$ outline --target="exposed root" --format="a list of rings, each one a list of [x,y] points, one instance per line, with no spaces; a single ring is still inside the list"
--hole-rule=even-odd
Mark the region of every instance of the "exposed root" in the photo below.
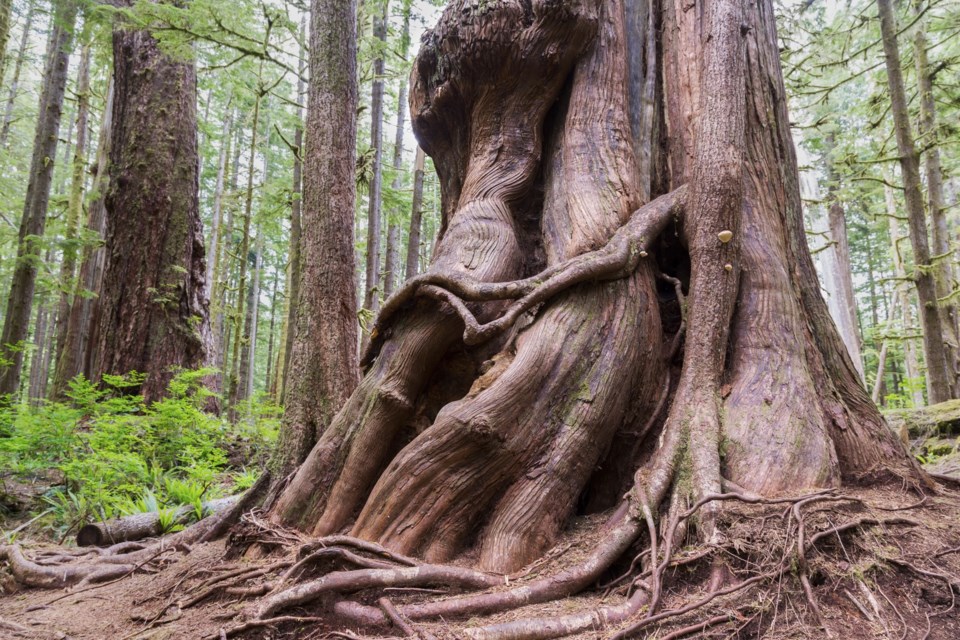
[[[415,297],[421,295],[451,304],[465,324],[463,340],[468,345],[475,345],[489,340],[512,326],[522,314],[580,283],[608,279],[622,279],[634,272],[642,258],[646,257],[652,243],[671,220],[679,219],[686,203],[686,186],[682,187],[656,199],[635,211],[628,222],[615,233],[604,247],[576,256],[549,268],[534,277],[509,282],[483,283],[458,274],[427,273],[408,280],[383,306],[371,334],[374,338],[385,334],[394,314]],[[497,319],[481,324],[465,303],[504,300],[514,300]],[[381,342],[373,338],[361,362],[365,367],[375,358]]]

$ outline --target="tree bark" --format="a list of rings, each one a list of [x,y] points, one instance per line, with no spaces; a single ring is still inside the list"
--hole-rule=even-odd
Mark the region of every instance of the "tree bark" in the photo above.
[[[915,147],[905,93],[897,36],[897,26],[891,0],[877,0],[893,119],[899,153],[910,235],[915,261],[915,272],[912,277],[916,280],[924,338],[924,350],[928,381],[928,394],[931,403],[939,403],[954,397],[954,376],[948,367],[946,350],[930,251],[919,167],[919,155]]]
[[[13,119],[13,111],[18,93],[20,77],[25,60],[32,29],[33,22],[36,12],[36,5],[30,1],[28,9],[12,75],[9,85],[9,95],[5,106],[2,124],[0,128],[0,148],[5,147]]]
[[[408,235],[405,275],[408,281],[419,273],[420,259],[420,250],[423,208],[423,196],[425,155],[422,149],[418,145],[416,154],[414,170],[414,180],[411,213]]]
[[[884,174],[885,183],[884,188],[886,211],[888,216],[892,258],[894,265],[894,274],[897,279],[896,294],[902,313],[902,329],[905,334],[909,334],[914,330],[913,310],[909,287],[906,282],[906,271],[900,250],[899,241],[907,238],[900,236],[899,215],[893,188],[889,186],[890,177]],[[911,382],[911,399],[915,408],[925,405],[922,389],[918,383],[922,376],[918,361],[913,339],[906,336],[903,340],[904,362],[907,377]],[[876,388],[872,399],[877,403],[879,394]]]
[[[9,36],[11,22],[12,0],[0,0],[0,80],[1,82],[6,68],[7,61],[6,52]]]
[[[250,248],[255,165],[263,95],[259,86],[253,109],[251,136],[247,174],[247,184],[244,199],[244,219],[241,240],[238,250],[239,276],[236,304],[232,318],[233,342],[229,386],[229,400],[231,421],[236,418],[236,405],[242,400],[245,387],[245,379],[244,360],[248,354],[244,347],[249,343],[248,329],[250,325],[247,319],[253,308],[252,302],[248,299],[253,289],[248,290],[248,280],[251,262],[256,266],[256,257],[251,261]],[[257,78],[262,78],[262,64]],[[244,313],[246,308],[248,316]]]
[[[387,245],[384,280],[384,296],[389,297],[394,291],[398,280],[400,265],[400,230],[399,221],[401,213],[396,210],[388,222]],[[402,188],[402,166],[403,144],[407,97],[407,83],[405,77],[401,82],[398,92],[397,119],[392,166],[394,173],[394,179],[391,188],[396,192]],[[410,0],[405,0],[402,7],[403,18],[400,38],[399,57],[405,64],[409,51],[410,36],[409,32],[411,4]]]
[[[378,53],[373,63],[373,78],[371,98],[371,140],[372,160],[368,208],[367,229],[366,268],[364,310],[375,316],[379,310],[382,290],[381,256],[380,243],[382,217],[382,151],[383,106],[385,63],[382,53]],[[382,14],[373,16],[373,38],[378,41],[378,52],[382,52],[386,45],[388,0],[383,0]]]
[[[89,379],[92,375],[92,363],[95,359],[91,334],[97,316],[105,255],[101,245],[84,245],[80,267],[66,328],[63,348],[57,362],[51,396],[58,398],[63,396],[71,379],[82,373]],[[109,186],[109,161],[111,145],[114,92],[114,86],[112,78],[109,83],[99,133],[95,172],[92,183],[95,194],[89,205],[86,229],[99,239],[103,238],[106,230],[106,213],[105,196]]]
[[[309,86],[303,169],[303,221],[300,242],[300,273],[298,297],[294,303],[297,321],[287,330],[293,332],[285,395],[285,411],[278,445],[270,466],[276,478],[284,478],[302,462],[358,382],[356,296],[354,281],[353,215],[355,202],[356,114],[358,99],[356,72],[356,0],[310,0]]]
[[[58,369],[66,345],[70,308],[74,301],[73,297],[77,290],[76,270],[79,228],[82,213],[87,161],[87,137],[89,110],[90,87],[89,80],[90,70],[91,44],[84,42],[77,74],[77,137],[71,169],[71,182],[60,273],[61,292],[57,315],[56,338],[56,361]]]
[[[297,108],[297,124],[294,135],[294,153],[291,213],[291,227],[289,245],[289,273],[286,299],[287,305],[282,351],[283,355],[278,399],[285,404],[287,383],[294,338],[302,268],[301,262],[302,210],[303,182],[303,142],[304,136],[302,107]],[[306,101],[307,91],[304,80],[307,70],[307,62],[305,52],[301,47],[299,63],[299,76],[297,88],[297,100],[299,105]],[[307,36],[305,17],[301,21],[300,33],[304,41]]]
[[[52,178],[55,165],[59,130],[67,78],[69,57],[72,46],[73,32],[79,5],[73,0],[56,3],[43,83],[41,92],[31,165],[25,202],[20,225],[17,255],[8,296],[3,328],[0,338],[0,398],[13,395],[18,390],[23,362],[22,346],[27,337],[40,256],[40,242],[44,234]]]
[[[365,375],[271,509],[270,519],[317,536],[348,529],[351,535],[433,561],[446,561],[476,547],[481,568],[509,574],[549,550],[577,507],[602,509],[626,494],[625,516],[613,537],[617,557],[639,533],[644,514],[649,518],[721,491],[721,478],[764,495],[880,478],[920,480],[921,474],[870,400],[826,308],[807,246],[771,3],[713,0],[694,12],[680,0],[656,8],[656,29],[629,30],[624,2],[589,0],[478,3],[456,0],[426,35],[411,78],[411,113],[415,134],[437,167],[442,197],[442,225],[430,268],[384,302],[363,360]],[[632,119],[633,105],[627,51],[648,49],[630,37],[658,37],[654,107],[649,118]],[[653,141],[648,175],[652,200],[643,204],[637,149]],[[710,539],[718,507],[703,509],[696,529]],[[669,407],[665,422],[657,420],[660,406]]]
[[[105,245],[106,255],[98,321],[95,331],[97,360],[93,368],[94,377],[138,371],[148,375],[140,391],[148,402],[163,396],[176,367],[193,368],[205,364],[210,336],[202,230],[198,197],[198,158],[196,124],[196,75],[193,63],[170,59],[148,32],[119,28],[113,34],[115,90]]]
[[[954,290],[953,261],[953,250],[951,246],[943,188],[943,175],[940,156],[940,136],[936,105],[933,90],[933,79],[927,52],[928,44],[926,32],[927,20],[920,18],[914,32],[914,57],[916,67],[920,109],[918,133],[924,144],[923,160],[927,183],[927,199],[931,230],[933,273],[938,298],[947,298]],[[955,394],[960,392],[960,338],[958,334],[958,311],[955,302],[946,302],[939,305],[945,341],[945,355],[948,375]],[[917,12],[923,11],[922,0],[917,0],[913,5]]]

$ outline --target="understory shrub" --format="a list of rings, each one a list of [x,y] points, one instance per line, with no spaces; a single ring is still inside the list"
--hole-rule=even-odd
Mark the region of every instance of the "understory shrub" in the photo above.
[[[277,433],[281,410],[261,396],[245,404],[236,425],[207,410],[218,397],[203,385],[213,371],[202,369],[181,372],[170,382],[168,397],[148,405],[141,396],[130,393],[144,378],[139,374],[106,377],[101,386],[79,377],[71,382],[67,401],[0,408],[0,478],[6,483],[31,484],[42,478],[50,485],[40,496],[42,504],[32,506],[45,514],[43,521],[50,533],[61,539],[86,522],[146,511],[171,512],[182,505],[198,505],[207,500],[243,490],[252,484],[265,463]]]

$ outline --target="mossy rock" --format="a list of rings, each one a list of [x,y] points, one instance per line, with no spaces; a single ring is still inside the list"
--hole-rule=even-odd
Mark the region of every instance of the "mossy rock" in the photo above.
[[[935,437],[948,438],[960,435],[960,398],[918,409],[898,410],[892,410],[885,413],[888,423],[896,432],[906,436],[911,441]]]

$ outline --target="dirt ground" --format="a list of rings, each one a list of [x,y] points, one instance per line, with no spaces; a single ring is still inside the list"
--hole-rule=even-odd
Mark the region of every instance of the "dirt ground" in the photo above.
[[[858,491],[859,502],[826,502],[810,508],[805,517],[808,539],[817,533],[863,517],[910,519],[913,523],[858,527],[820,539],[808,555],[810,581],[829,635],[818,624],[793,568],[773,581],[714,600],[706,606],[644,629],[635,637],[674,638],[677,630],[726,613],[728,621],[684,636],[694,638],[843,639],[955,640],[960,638],[960,579],[960,491],[944,490],[920,502],[916,494],[891,490]],[[196,546],[186,553],[171,551],[149,565],[114,582],[66,591],[21,589],[7,572],[0,583],[0,638],[155,640],[224,637],[253,611],[257,599],[216,592],[193,606],[186,605],[215,578],[242,568],[265,567],[294,554],[300,540],[292,539],[257,559],[226,556],[224,541]],[[784,550],[783,506],[730,504],[724,511],[724,542],[715,553],[741,579]],[[469,627],[522,617],[556,616],[622,602],[630,583],[605,585],[582,595],[474,620],[414,623],[422,638],[461,638]],[[287,623],[228,636],[250,639],[374,638],[403,636],[398,629],[359,629],[338,623],[329,612],[330,601],[323,601],[284,613],[293,616],[322,618],[323,622]],[[510,582],[512,586],[550,574],[583,558],[595,542],[602,517],[581,518],[546,560]],[[662,610],[676,609],[705,595],[710,565],[700,562],[675,567],[667,572]],[[435,589],[392,589],[344,594],[348,598],[369,604],[386,595],[396,605],[454,593],[438,585]],[[616,630],[607,629],[581,634],[579,638],[609,638]],[[255,585],[277,577],[268,573],[243,585]],[[606,582],[625,572],[626,564],[612,569]],[[27,553],[36,553],[41,547],[21,541]],[[301,582],[317,577],[318,571],[299,576]],[[693,547],[678,550],[679,558],[694,551]]]

